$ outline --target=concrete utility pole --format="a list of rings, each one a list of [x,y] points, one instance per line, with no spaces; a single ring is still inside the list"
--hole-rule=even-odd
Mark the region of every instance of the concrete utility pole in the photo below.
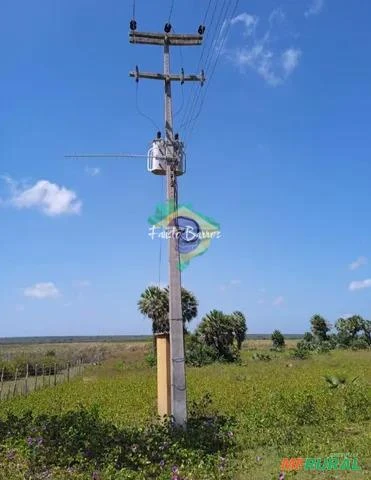
[[[160,80],[164,81],[165,91],[165,132],[166,154],[167,200],[176,210],[178,195],[176,171],[179,163],[179,152],[174,147],[173,123],[171,85],[171,81],[180,81],[183,85],[184,81],[200,81],[202,86],[205,80],[204,75],[184,75],[183,68],[180,75],[171,75],[170,70],[170,46],[188,46],[201,45],[203,36],[195,34],[180,35],[170,33],[171,25],[165,24],[165,33],[143,33],[132,30],[129,35],[130,43],[138,44],[159,45],[164,46],[164,74],[139,72],[138,66],[130,75],[138,82],[140,78]],[[171,413],[177,425],[184,426],[187,419],[187,408],[183,326],[181,299],[181,274],[179,266],[178,238],[172,234],[169,243],[169,313],[170,335],[170,356],[171,360],[170,369]],[[177,229],[177,222],[175,217],[174,225]]]

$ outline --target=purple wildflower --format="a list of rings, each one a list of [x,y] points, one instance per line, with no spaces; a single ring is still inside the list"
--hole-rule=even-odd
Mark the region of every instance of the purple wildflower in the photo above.
[[[7,454],[7,459],[9,460],[13,460],[15,457],[15,452],[11,450],[11,452],[10,450]]]
[[[281,472],[279,475],[279,476],[278,480],[284,480],[285,479],[285,475],[284,472]]]

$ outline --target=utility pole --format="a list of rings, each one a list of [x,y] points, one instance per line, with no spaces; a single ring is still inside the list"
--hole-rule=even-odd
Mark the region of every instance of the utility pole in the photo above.
[[[186,81],[200,81],[202,86],[205,80],[203,71],[200,75],[184,75],[184,70],[178,75],[171,75],[170,70],[170,46],[191,46],[202,45],[203,34],[185,34],[181,35],[171,33],[171,24],[165,24],[165,33],[145,33],[136,31],[136,22],[131,22],[131,31],[129,35],[130,43],[136,44],[159,45],[164,47],[164,74],[140,72],[138,68],[129,74],[138,82],[140,78],[164,81],[165,106],[165,134],[166,156],[167,200],[169,205],[174,205],[174,228],[177,229],[177,202],[178,198],[177,175],[177,168],[179,164],[179,150],[174,145],[171,81],[180,81],[182,85]],[[169,313],[170,335],[170,365],[171,413],[177,426],[185,426],[187,419],[187,409],[185,363],[182,309],[181,302],[181,273],[179,267],[178,235],[171,234],[169,242]]]

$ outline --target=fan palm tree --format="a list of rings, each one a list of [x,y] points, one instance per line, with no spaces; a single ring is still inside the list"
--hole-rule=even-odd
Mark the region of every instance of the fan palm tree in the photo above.
[[[142,293],[138,303],[138,308],[141,313],[149,318],[152,322],[152,328],[153,334],[165,333],[169,333],[169,289],[156,286],[150,286]],[[183,324],[189,323],[198,313],[198,302],[194,294],[182,287],[181,294]],[[155,350],[155,337],[154,339],[154,352]]]
[[[237,342],[237,346],[240,351],[243,342],[246,338],[247,327],[245,315],[240,311],[236,311],[231,314],[234,321],[235,327],[235,335]]]
[[[156,351],[156,345],[155,334],[160,333],[168,332],[168,298],[164,290],[157,286],[149,286],[141,295],[137,305],[140,313],[152,320],[153,344],[153,350]]]

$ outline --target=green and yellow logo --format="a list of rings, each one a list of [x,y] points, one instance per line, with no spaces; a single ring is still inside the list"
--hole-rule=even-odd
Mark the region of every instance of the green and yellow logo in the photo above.
[[[212,219],[195,211],[190,204],[184,204],[176,206],[172,200],[163,204],[157,205],[155,214],[148,219],[150,226],[148,235],[152,238],[176,239],[176,243],[179,254],[179,263],[178,267],[181,271],[186,268],[194,257],[204,254],[210,246],[212,240],[221,237],[220,225]]]

